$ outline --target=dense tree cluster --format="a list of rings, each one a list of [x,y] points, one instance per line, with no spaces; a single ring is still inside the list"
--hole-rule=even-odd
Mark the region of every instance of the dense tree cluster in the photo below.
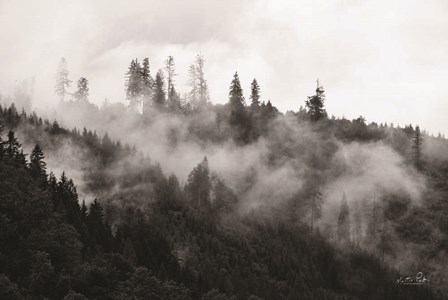
[[[0,117],[7,133],[1,135],[0,160],[0,262],[0,296],[6,299],[40,298],[59,299],[318,299],[405,299],[434,298],[433,294],[425,288],[408,289],[393,284],[397,274],[382,264],[380,259],[360,249],[340,254],[317,231],[310,234],[307,226],[284,220],[267,222],[254,216],[241,216],[231,213],[238,203],[238,198],[222,179],[211,171],[206,157],[191,172],[184,187],[174,175],[165,176],[158,165],[151,162],[130,147],[111,140],[107,134],[101,138],[91,131],[67,130],[55,122],[39,119],[36,114],[18,114],[13,107],[0,109]],[[86,178],[91,192],[102,197],[87,204],[79,198],[75,184],[64,172],[57,177],[48,170],[45,161],[45,149],[50,149],[65,137],[83,149],[99,165],[92,167]],[[44,135],[39,144],[34,146],[28,161],[14,132],[15,127],[29,140]],[[349,208],[344,203],[339,222],[343,228],[348,220]],[[130,164],[119,174],[113,174],[112,167],[120,161]],[[120,186],[117,194],[103,193],[115,186]],[[320,198],[318,187],[314,190],[316,199]],[[140,165],[137,169],[132,162],[133,158]],[[139,199],[154,199],[143,203]],[[345,235],[346,229],[340,231]]]
[[[154,78],[151,76],[149,62],[149,58],[144,58],[142,66],[137,59],[132,60],[126,74],[126,97],[132,109],[137,110],[141,107],[144,115],[149,115],[154,108],[159,112],[167,111],[179,113],[189,109],[190,106],[182,102],[180,95],[176,90],[175,81],[176,74],[174,58],[170,55],[165,61],[164,69],[157,72]],[[203,77],[203,67],[200,68]]]
[[[434,257],[443,256],[448,240],[448,228],[446,200],[448,163],[441,155],[429,155],[429,143],[447,146],[444,137],[433,138],[418,127],[370,123],[362,116],[352,119],[329,117],[324,107],[325,89],[318,83],[315,95],[308,97],[297,112],[280,113],[270,101],[263,101],[262,90],[257,80],[253,78],[247,103],[238,73],[231,80],[227,104],[214,106],[210,102],[202,55],[198,55],[189,69],[189,93],[181,97],[177,88],[175,63],[172,55],[167,58],[163,69],[151,75],[149,59],[133,59],[126,74],[126,95],[130,109],[106,104],[99,108],[89,102],[88,79],[80,78],[72,101],[62,102],[63,111],[78,112],[87,120],[118,119],[120,115],[132,115],[133,126],[148,129],[155,116],[174,117],[183,124],[182,134],[199,145],[211,144],[219,147],[230,141],[232,147],[266,147],[267,153],[263,159],[269,172],[287,164],[305,164],[302,189],[271,209],[270,203],[255,212],[241,213],[243,195],[257,175],[255,171],[249,173],[239,189],[233,189],[211,169],[207,156],[193,168],[184,184],[174,174],[166,176],[157,162],[152,161],[134,147],[114,140],[106,133],[101,135],[87,128],[70,130],[40,117],[35,113],[18,112],[15,106],[0,107],[0,299],[342,299],[435,299],[437,295],[424,287],[405,287],[393,284],[399,274],[386,263],[394,260],[399,248],[407,243],[419,246],[422,262],[414,268],[443,277],[443,270],[431,269]],[[411,205],[409,196],[377,190],[369,199],[354,199],[350,193],[339,195],[331,224],[321,224],[324,201],[323,189],[330,176],[339,176],[342,168],[330,169],[341,143],[377,143],[387,144],[401,157],[407,170],[425,178],[429,186],[420,206]],[[82,182],[74,182],[64,171],[56,176],[47,165],[45,156],[67,146],[81,157]],[[55,92],[63,100],[68,93],[69,81],[66,61],[62,60],[57,74]],[[174,149],[180,137],[177,127],[167,131],[169,145]],[[307,136],[311,132],[319,137],[318,141]],[[30,149],[29,157],[22,148]]]

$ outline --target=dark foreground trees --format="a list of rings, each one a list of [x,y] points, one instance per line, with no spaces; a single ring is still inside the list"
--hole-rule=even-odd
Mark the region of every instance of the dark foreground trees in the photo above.
[[[186,185],[183,189],[175,176],[165,177],[157,165],[148,164],[140,157],[140,170],[128,169],[113,182],[123,187],[132,183],[132,189],[113,197],[94,200],[87,206],[79,200],[75,183],[63,173],[58,178],[45,170],[44,153],[40,146],[34,146],[28,165],[19,142],[12,131],[2,140],[0,167],[0,298],[5,299],[149,299],[243,299],[342,299],[346,297],[357,297],[361,299],[431,299],[432,295],[425,288],[408,290],[393,285],[395,274],[383,266],[377,258],[361,252],[338,253],[317,234],[310,236],[308,227],[281,221],[268,223],[254,216],[243,216],[233,213],[238,207],[238,199],[222,180],[210,172],[207,160],[203,160],[190,174]],[[59,130],[49,131],[50,136],[72,138],[106,167],[112,157],[120,157],[120,146],[106,138],[100,139],[87,130],[81,135],[72,133],[58,126]],[[94,187],[112,181],[111,175],[96,173]],[[154,199],[139,208],[132,201],[139,198]],[[128,152],[127,160],[138,157],[134,152]],[[139,189],[140,186],[151,186],[148,190]],[[359,279],[365,285],[359,289]],[[110,158],[98,159],[106,155]]]

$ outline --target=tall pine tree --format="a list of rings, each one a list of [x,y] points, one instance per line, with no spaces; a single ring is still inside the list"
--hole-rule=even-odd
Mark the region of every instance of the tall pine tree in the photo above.
[[[31,175],[34,179],[43,179],[46,181],[47,177],[46,168],[46,164],[44,161],[45,156],[44,155],[41,147],[37,144],[36,144],[31,153],[30,158],[30,162],[29,167]]]
[[[307,112],[309,115],[311,120],[313,121],[317,121],[327,117],[327,114],[325,109],[324,108],[325,94],[323,86],[320,85],[319,81],[317,81],[316,95],[311,96],[310,95],[306,101]]]
[[[142,93],[142,69],[140,64],[137,59],[131,61],[130,65],[126,74],[126,97],[129,102],[130,107],[133,109],[138,109],[141,101]]]
[[[160,111],[164,110],[166,106],[166,93],[165,89],[163,72],[160,69],[157,73],[155,78],[153,91],[152,96],[153,97],[152,102],[155,107]]]
[[[154,82],[152,76],[151,78],[149,60],[150,59],[146,58],[143,60],[143,64],[141,70],[141,75],[142,101],[142,107],[143,113],[147,113],[149,111],[151,104],[151,96]]]
[[[421,134],[419,126],[416,126],[414,134],[412,141],[412,149],[413,159],[415,166],[419,169],[421,169],[422,165],[422,147],[423,141],[422,134]]]
[[[174,82],[175,78],[178,74],[176,74],[175,69],[175,65],[173,56],[170,56],[166,59],[165,64],[165,70],[167,78],[167,105],[168,111],[173,112],[178,112],[181,110],[181,106],[180,97],[177,92],[175,88]]]
[[[245,100],[243,94],[243,92],[237,71],[234,75],[229,91],[229,105],[230,111],[229,124],[233,127],[234,131],[234,139],[239,142],[243,142],[244,143],[248,141],[248,135],[250,128],[250,121],[247,115],[245,104]]]
[[[254,79],[251,84],[251,93],[250,97],[251,101],[251,105],[250,105],[252,113],[258,112],[258,111],[260,107],[260,88],[256,79]]]

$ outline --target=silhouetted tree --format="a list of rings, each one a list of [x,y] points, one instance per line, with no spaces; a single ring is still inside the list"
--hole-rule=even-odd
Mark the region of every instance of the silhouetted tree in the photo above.
[[[254,113],[258,111],[260,107],[260,89],[256,79],[254,79],[251,84],[251,96],[250,94],[251,103],[250,108],[251,106],[251,111]]]
[[[150,73],[149,58],[144,58],[143,63],[141,70],[142,98],[143,106],[142,104],[143,113],[147,113],[149,111],[151,104],[151,97],[154,81]]]
[[[230,111],[229,124],[233,127],[235,132],[234,139],[240,142],[247,142],[248,138],[248,133],[250,125],[248,117],[245,108],[245,100],[243,95],[243,91],[241,85],[237,72],[234,75],[229,91],[229,105]]]
[[[423,139],[420,130],[419,126],[416,126],[414,134],[412,141],[412,148],[413,160],[415,165],[419,170],[422,166],[422,149]]]
[[[229,91],[229,102],[232,108],[242,110],[244,110],[244,99],[243,92],[239,78],[238,74],[239,73],[235,72]]]
[[[308,100],[306,100],[306,105],[308,114],[310,115],[310,119],[313,121],[317,121],[328,116],[324,108],[324,103],[325,99],[324,88],[319,84],[318,80],[317,83],[316,94],[308,97]]]

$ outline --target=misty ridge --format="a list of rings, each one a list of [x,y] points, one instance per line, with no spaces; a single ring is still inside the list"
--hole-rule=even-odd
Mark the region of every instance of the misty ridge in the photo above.
[[[109,104],[106,99],[100,108],[88,101],[88,79],[80,78],[74,93],[66,90],[71,82],[65,60],[61,60],[57,76],[56,91],[61,99],[55,111],[40,112],[68,128],[86,128],[96,132],[98,139],[110,138],[134,146],[137,151],[160,164],[166,174],[174,173],[183,183],[194,166],[206,155],[211,165],[211,169],[221,176],[244,201],[246,208],[279,204],[291,198],[301,190],[304,182],[317,180],[328,202],[339,202],[343,192],[349,193],[351,198],[372,198],[375,190],[382,190],[386,193],[401,193],[418,203],[425,188],[422,178],[402,161],[412,159],[411,145],[399,145],[387,125],[366,124],[362,117],[352,122],[361,128],[355,128],[355,140],[346,142],[343,136],[328,124],[316,129],[309,124],[311,108],[305,110],[302,105],[298,112],[288,111],[286,115],[281,114],[270,102],[261,102],[260,88],[254,78],[250,95],[251,105],[247,106],[236,72],[231,86],[237,85],[239,102],[235,104],[213,106],[209,100],[204,71],[204,58],[199,54],[189,70],[190,77],[188,85],[192,90],[182,98],[176,90],[175,83],[176,70],[173,57],[168,57],[164,68],[159,70],[153,79],[150,72],[148,59],[143,59],[143,67],[136,59],[131,61],[125,84],[129,107],[119,103]],[[64,169],[68,174],[72,170],[81,185],[83,176],[76,176],[90,167],[82,150],[64,142],[49,158],[50,169],[59,175]],[[24,101],[28,109],[31,90],[25,81],[17,90],[15,96]],[[324,98],[323,89],[318,82],[317,95],[322,88],[322,103]],[[333,116],[332,121],[350,122],[344,119],[337,120]],[[322,167],[313,164],[317,161],[322,161]],[[238,109],[247,114],[239,116]],[[372,128],[373,134],[363,127]],[[246,108],[238,107],[242,103]],[[88,197],[87,202],[94,198]],[[413,131],[412,125],[408,128]]]
[[[237,72],[231,79],[227,104],[215,104],[209,97],[204,56],[198,54],[189,69],[188,93],[180,94],[174,58],[169,55],[162,69],[153,72],[149,59],[132,59],[125,76],[126,99],[118,103],[105,102],[100,106],[90,103],[88,78],[71,81],[67,60],[61,58],[55,79],[55,108],[45,110],[33,101],[32,82],[22,82],[11,96],[1,95],[2,155],[4,167],[30,170],[30,183],[49,195],[55,214],[53,222],[66,222],[72,247],[66,258],[42,241],[44,235],[27,228],[23,234],[26,271],[17,271],[18,265],[8,265],[2,256],[0,288],[21,299],[35,295],[52,299],[440,299],[448,287],[446,249],[448,238],[445,201],[447,193],[448,143],[442,135],[435,137],[415,125],[397,126],[366,121],[362,116],[353,120],[328,115],[324,86],[319,82],[308,98],[297,100],[297,108],[282,114],[269,99],[263,99],[263,91],[254,78],[250,91],[243,91]],[[399,273],[412,274],[422,272],[434,279],[430,286],[410,288],[392,284]],[[2,207],[2,222],[9,225],[15,217],[14,192],[5,172],[2,184],[10,201]],[[31,173],[35,162],[38,176]],[[69,230],[78,232],[74,239]],[[118,274],[113,279],[107,273]]]

